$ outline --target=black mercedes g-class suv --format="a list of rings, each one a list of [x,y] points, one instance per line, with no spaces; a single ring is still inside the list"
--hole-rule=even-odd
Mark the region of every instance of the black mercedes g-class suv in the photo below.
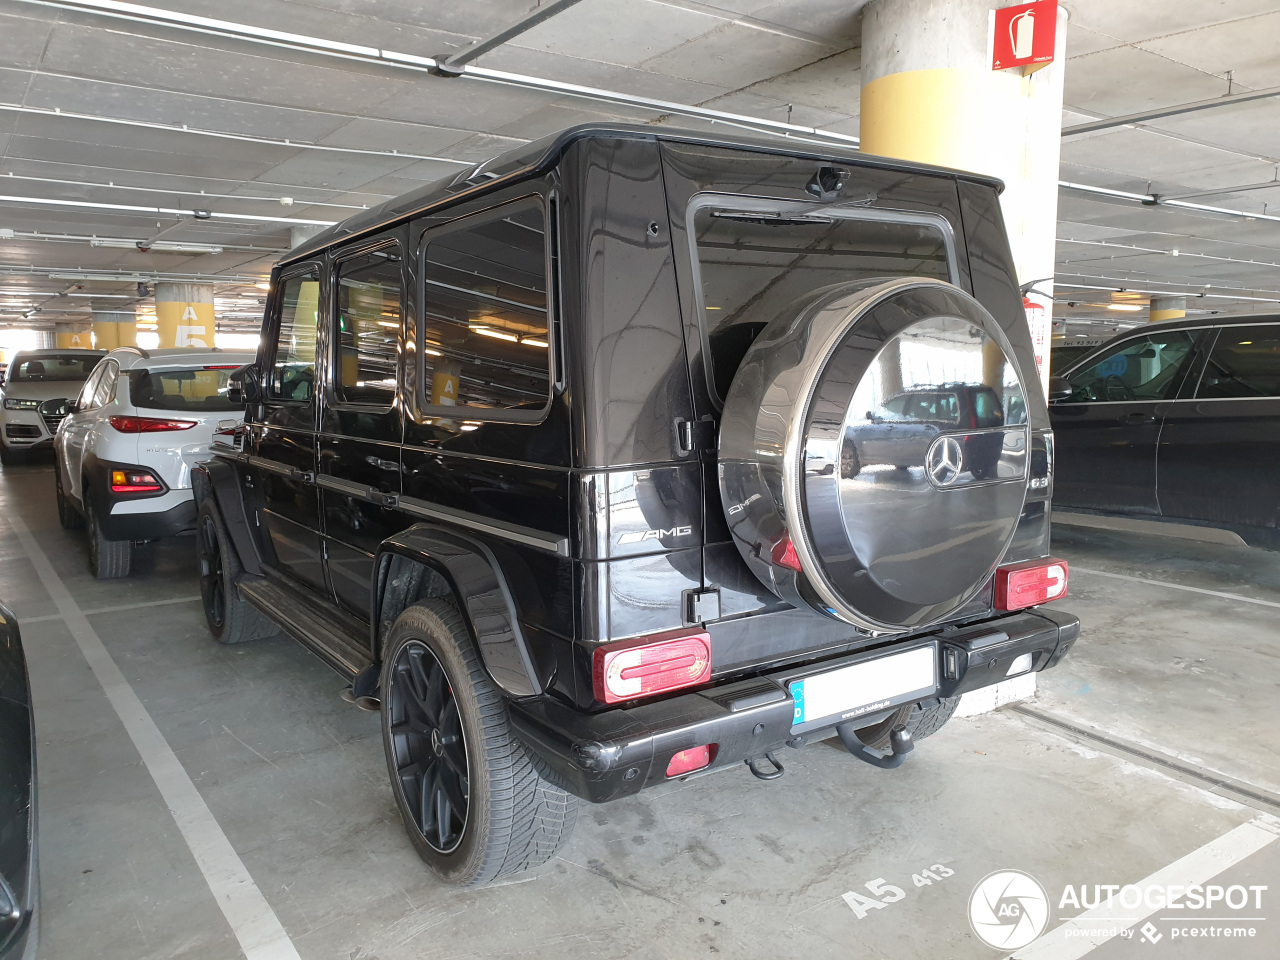
[[[889,768],[949,718],[961,693],[1057,664],[1079,633],[1074,616],[1031,608],[1066,593],[1067,565],[1047,556],[1054,447],[999,207],[996,180],[804,144],[766,143],[634,126],[577,127],[351,218],[292,251],[273,272],[259,359],[231,379],[248,406],[244,430],[195,474],[204,609],[214,637],[228,644],[286,630],[350,681],[345,697],[380,713],[393,793],[416,849],[443,879],[479,884],[548,859],[570,832],[579,798],[602,803],[675,778],[744,765],[764,780],[783,773],[777,751],[837,735],[855,757]],[[929,420],[923,445],[906,408],[889,422],[877,413],[889,399],[943,385],[995,393],[986,419]],[[965,451],[994,449],[975,470]]]

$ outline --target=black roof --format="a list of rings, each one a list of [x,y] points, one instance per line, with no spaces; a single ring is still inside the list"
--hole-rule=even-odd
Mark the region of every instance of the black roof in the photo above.
[[[494,189],[501,185],[539,173],[555,165],[569,145],[587,138],[615,139],[624,138],[684,142],[831,161],[849,165],[940,175],[982,183],[1003,191],[1003,181],[980,174],[864,154],[849,146],[829,145],[787,138],[759,139],[731,134],[711,134],[665,127],[630,124],[582,124],[535,141],[355,215],[327,229],[289,251],[280,261],[281,265],[309,256],[339,241],[348,240],[383,229],[439,206]]]

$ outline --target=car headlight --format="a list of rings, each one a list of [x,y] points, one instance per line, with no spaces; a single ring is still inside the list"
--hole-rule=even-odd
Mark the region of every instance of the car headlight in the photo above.
[[[27,399],[9,398],[5,398],[3,403],[4,409],[11,410],[36,410],[39,406],[39,401]]]

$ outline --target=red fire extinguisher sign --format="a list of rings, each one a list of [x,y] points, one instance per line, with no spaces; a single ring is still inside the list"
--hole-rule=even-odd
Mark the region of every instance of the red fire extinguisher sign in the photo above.
[[[1035,2],[995,10],[992,70],[998,70],[1049,63],[1053,60],[1056,40],[1057,13],[1058,5],[1057,0],[1039,0]]]

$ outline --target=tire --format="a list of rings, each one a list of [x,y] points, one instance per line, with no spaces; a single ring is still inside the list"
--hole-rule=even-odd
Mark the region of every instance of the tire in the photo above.
[[[84,518],[67,497],[64,492],[60,467],[55,463],[55,490],[58,516],[60,524],[63,529],[77,529],[84,526]]]
[[[206,498],[199,507],[196,524],[196,541],[199,564],[202,605],[210,632],[217,642],[228,645],[275,636],[280,628],[239,595],[235,585],[243,569],[218,510],[211,500]]]
[[[867,746],[877,750],[886,751],[890,749],[890,734],[893,728],[899,725],[905,725],[914,742],[924,739],[939,731],[956,711],[960,697],[932,698],[918,703],[905,705],[884,721],[857,731],[860,740]]]
[[[88,564],[91,574],[97,579],[113,579],[125,577],[129,574],[131,563],[132,541],[126,540],[119,541],[109,540],[104,536],[86,484],[85,486],[86,522],[88,529]]]
[[[505,699],[489,680],[474,649],[462,614],[452,602],[435,598],[407,608],[393,624],[386,639],[381,682],[381,708],[383,739],[393,794],[414,848],[434,873],[447,882],[475,887],[550,860],[571,834],[579,800],[540,776],[525,748],[511,732]]]

